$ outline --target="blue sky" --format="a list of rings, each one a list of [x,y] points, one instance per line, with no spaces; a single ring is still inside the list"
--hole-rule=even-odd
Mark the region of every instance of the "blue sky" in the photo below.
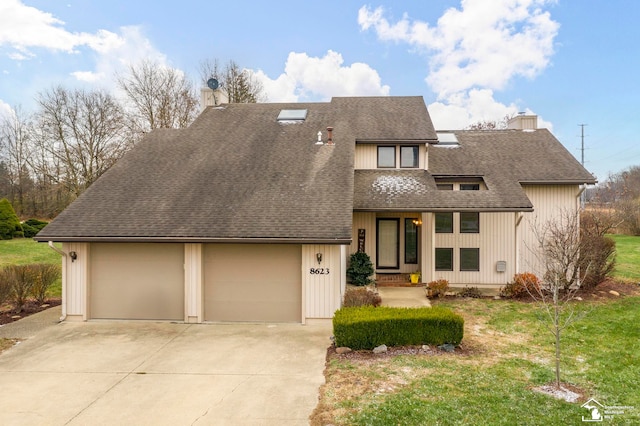
[[[215,1],[185,0],[178,2],[71,0],[1,0],[0,5],[0,112],[19,105],[27,111],[34,110],[36,93],[57,86],[114,89],[114,73],[144,58],[179,69],[197,81],[199,63],[206,59],[232,60],[255,73],[265,87],[269,101],[325,101],[334,96],[365,95],[423,95],[437,129],[462,128],[475,121],[500,119],[506,114],[525,111],[540,115],[540,124],[550,128],[567,149],[580,160],[580,126],[585,122],[585,166],[602,181],[610,174],[640,163],[640,87],[639,78],[640,2],[587,0],[432,0],[423,2],[330,0],[319,2],[289,1]]]

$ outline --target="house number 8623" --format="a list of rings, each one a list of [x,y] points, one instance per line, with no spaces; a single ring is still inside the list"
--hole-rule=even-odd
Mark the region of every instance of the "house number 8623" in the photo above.
[[[310,274],[315,275],[328,275],[329,273],[329,268],[310,268]]]

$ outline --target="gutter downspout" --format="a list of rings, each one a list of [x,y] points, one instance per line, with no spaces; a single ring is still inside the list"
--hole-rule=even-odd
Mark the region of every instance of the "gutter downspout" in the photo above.
[[[519,230],[520,224],[525,215],[521,212],[515,212],[515,225],[514,236],[515,242],[514,240],[515,254],[515,273],[520,273],[520,257]]]
[[[62,272],[62,288],[61,290],[62,294],[61,307],[62,312],[61,316],[59,320],[61,322],[65,320],[67,315],[66,310],[66,261],[67,253],[54,246],[53,241],[48,241],[48,246],[59,254],[64,257]]]
[[[579,199],[579,206],[582,211],[585,207],[585,199],[583,198],[583,194],[587,188],[587,186],[586,184],[582,186],[581,185],[580,190],[576,197],[577,198]]]

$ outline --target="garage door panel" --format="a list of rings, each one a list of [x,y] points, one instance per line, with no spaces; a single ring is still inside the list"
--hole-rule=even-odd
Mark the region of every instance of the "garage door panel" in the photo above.
[[[204,263],[205,279],[205,321],[248,321],[299,322],[301,318],[301,247],[297,245],[222,245],[210,244],[205,247]]]
[[[156,244],[128,243],[124,244],[94,243],[91,247],[90,318],[119,319],[139,319],[184,320],[184,246],[180,244]]]

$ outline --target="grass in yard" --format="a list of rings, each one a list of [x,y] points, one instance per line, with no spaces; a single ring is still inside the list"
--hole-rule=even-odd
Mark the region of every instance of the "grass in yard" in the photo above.
[[[61,256],[50,248],[46,243],[38,243],[31,239],[23,238],[18,239],[6,240],[0,240],[0,267],[13,264],[49,263],[54,264],[61,264]]]
[[[616,243],[616,249],[617,253],[616,260],[616,268],[614,273],[614,277],[628,280],[632,280],[636,282],[640,282],[640,236],[633,236],[613,234],[615,235],[608,235],[613,238]]]
[[[53,250],[45,243],[39,243],[29,238],[19,238],[21,239],[4,240],[0,240],[0,268],[5,266],[14,264],[19,265],[36,263],[61,264],[61,256]],[[48,290],[49,297],[60,297],[61,293],[61,280],[59,278]],[[61,247],[60,243],[55,245]]]
[[[640,330],[640,296],[605,302],[583,302],[593,308],[586,317],[567,329],[562,339],[562,380],[584,390],[585,394],[579,402],[570,403],[533,391],[533,387],[551,383],[554,379],[553,355],[554,351],[553,338],[539,319],[539,312],[536,304],[516,301],[476,299],[439,301],[465,317],[465,336],[462,342],[463,351],[452,355],[440,351],[435,354],[384,356],[373,358],[332,358],[327,365],[327,382],[322,389],[320,403],[311,424],[360,425],[453,425],[464,424],[511,425],[515,424],[542,425],[581,424],[582,417],[590,413],[580,406],[591,396],[606,406],[623,405],[636,408],[604,421],[608,424],[638,424],[640,420]]]

